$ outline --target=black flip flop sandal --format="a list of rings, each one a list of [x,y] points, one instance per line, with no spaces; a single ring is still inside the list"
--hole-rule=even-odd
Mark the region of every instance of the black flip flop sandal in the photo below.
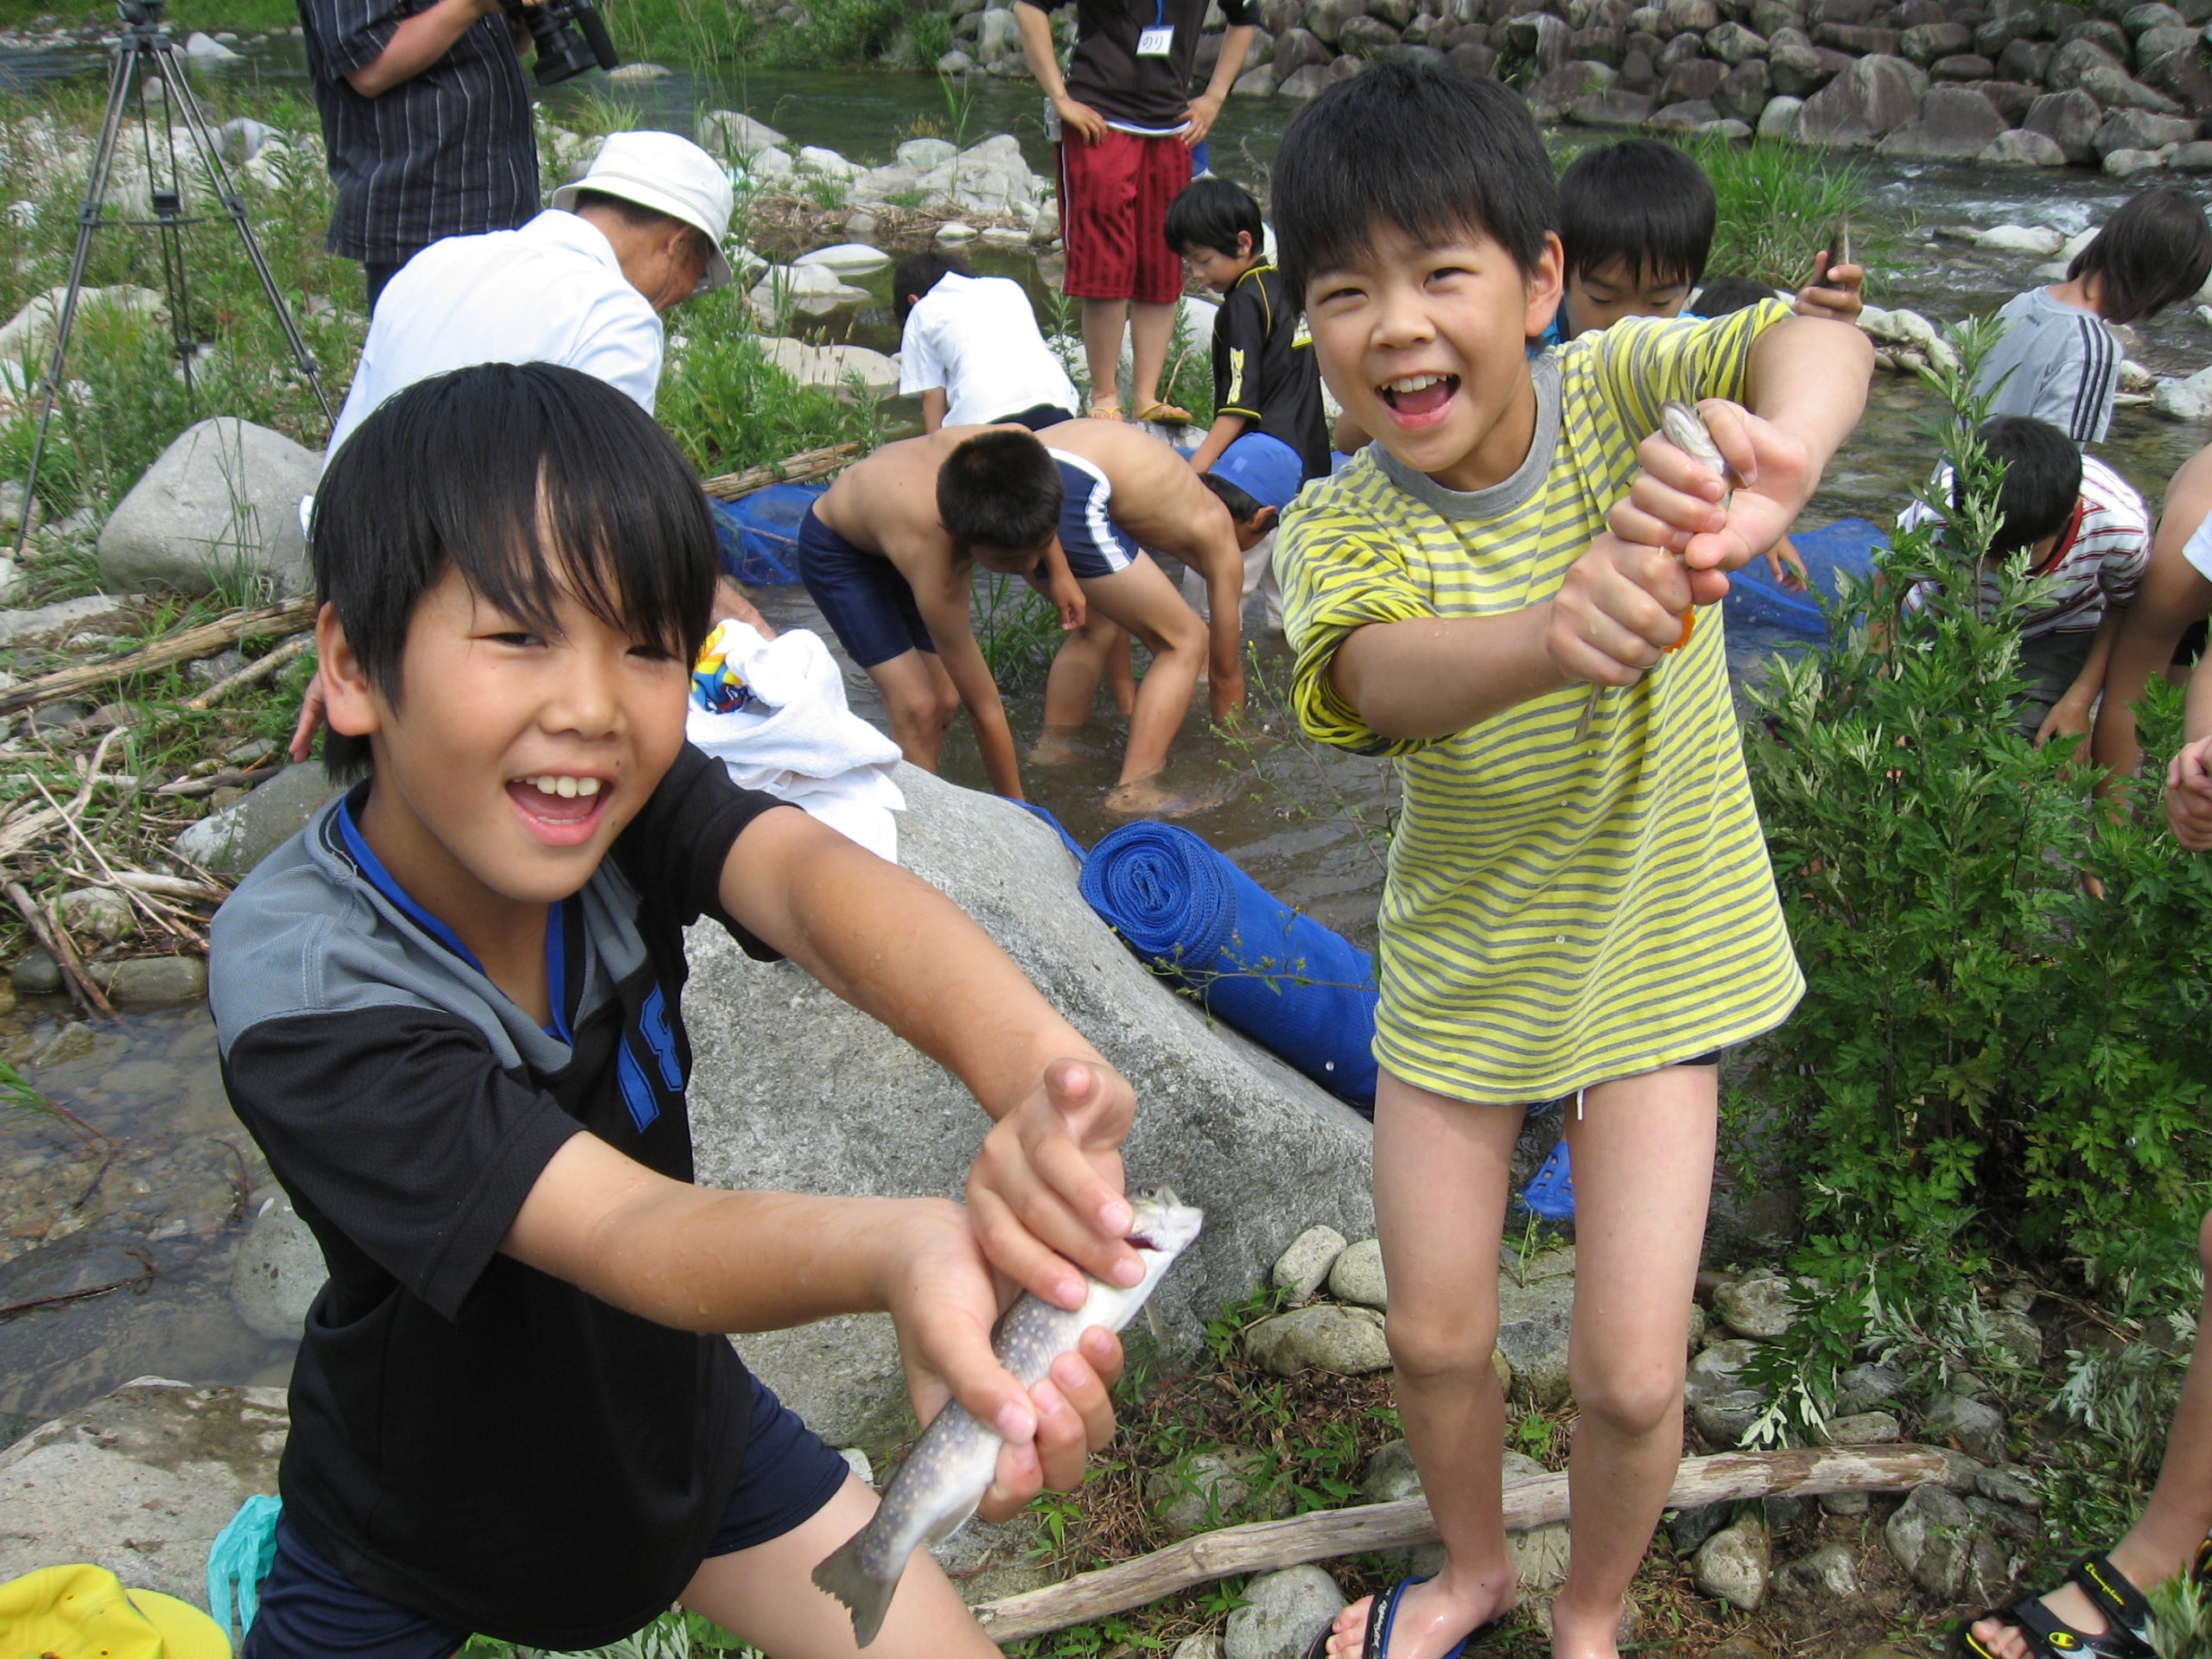
[[[2104,1615],[2111,1630],[2135,1637],[2145,1654],[2150,1653],[2147,1634],[2152,1611],[2142,1592],[2102,1554],[2085,1555],[2069,1569],[2069,1577]]]
[[[1407,1591],[1427,1579],[1409,1576],[1395,1584],[1389,1591],[1371,1598],[1358,1659],[1387,1659],[1388,1644],[1400,1600]],[[1503,1614],[1479,1625],[1445,1654],[1441,1659],[1462,1659],[1471,1643],[1503,1625]],[[1306,1652],[1306,1659],[1328,1659],[1327,1644],[1334,1625],[1322,1631]]]
[[[1960,1625],[1955,1652],[1978,1659],[1997,1659],[1997,1656],[1973,1633],[1973,1624],[1993,1618],[2018,1630],[2027,1641],[2033,1659],[2157,1659],[2152,1649],[2116,1618],[2100,1592],[2075,1575],[2069,1575],[2114,1623],[2104,1634],[2091,1635],[2075,1630],[2051,1613],[2036,1592],[2026,1593],[2002,1610],[1993,1609]],[[2133,1592],[2133,1587],[2101,1557],[2084,1559],[2075,1573],[2092,1561],[2102,1562],[2104,1573]]]

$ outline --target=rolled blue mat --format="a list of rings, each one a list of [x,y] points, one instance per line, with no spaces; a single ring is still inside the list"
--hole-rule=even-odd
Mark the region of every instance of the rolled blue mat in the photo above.
[[[1210,1012],[1351,1103],[1371,1110],[1377,1072],[1372,1049],[1377,997],[1372,958],[1330,929],[1274,899],[1200,836],[1175,824],[1143,820],[1116,829],[1095,844],[1079,877],[1082,894],[1152,969],[1195,991]]]

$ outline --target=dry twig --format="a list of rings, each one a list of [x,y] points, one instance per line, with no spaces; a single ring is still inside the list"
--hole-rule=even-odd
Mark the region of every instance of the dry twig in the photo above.
[[[772,462],[703,480],[702,487],[709,497],[726,501],[735,500],[779,482],[807,481],[836,472],[859,457],[862,447],[856,441],[793,454],[778,462]]]
[[[107,661],[58,671],[0,692],[0,714],[8,714],[78,695],[135,675],[217,654],[249,637],[289,634],[313,622],[317,602],[309,597],[284,606],[234,613],[213,622],[182,631],[137,651]]]
[[[310,632],[294,636],[249,664],[212,684],[183,705],[188,710],[204,710],[236,691],[270,677],[314,645],[315,635]]]
[[[104,1018],[113,1018],[113,1009],[99,989],[91,982],[74,949],[57,921],[51,923],[20,883],[10,880],[4,884],[4,891],[40,944],[54,957],[73,997],[86,1011]]]

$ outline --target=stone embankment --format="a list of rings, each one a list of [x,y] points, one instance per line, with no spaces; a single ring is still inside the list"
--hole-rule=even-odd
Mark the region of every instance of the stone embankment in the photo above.
[[[2024,166],[2094,165],[2120,176],[2157,168],[2212,171],[2212,143],[2199,143],[2202,119],[2212,113],[2212,76],[2202,53],[2212,0],[2097,0],[2088,8],[2060,0],[1992,0],[1988,6],[1930,0],[1261,0],[1262,24],[1235,95],[1303,99],[1377,61],[1433,62],[1501,76],[1525,87],[1541,118],[1611,129],[1787,138],[1816,145],[1866,149],[1896,158]],[[1007,0],[949,0],[957,46],[939,68],[1026,75]],[[1224,19],[1215,7],[1199,60],[1202,75],[1217,57]]]

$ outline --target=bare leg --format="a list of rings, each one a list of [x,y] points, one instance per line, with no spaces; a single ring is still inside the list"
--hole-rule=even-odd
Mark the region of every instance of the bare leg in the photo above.
[[[1132,304],[1132,413],[1141,411],[1160,400],[1160,385],[1172,338],[1177,304],[1171,303],[1135,302]]]
[[[1090,383],[1090,400],[1092,407],[1118,403],[1118,367],[1128,302],[1125,301],[1084,299],[1082,303],[1082,328]]]
[[[1628,1587],[1648,1548],[1680,1460],[1688,1315],[1704,1236],[1717,1133],[1717,1068],[1677,1066],[1590,1088],[1567,1122],[1577,1198],[1577,1276],[1568,1370],[1580,1414],[1570,1466],[1572,1567],[1552,1607],[1555,1659],[1615,1659],[1617,1627]]]
[[[2200,1363],[2205,1344],[2200,1343],[2191,1357],[2158,1483],[2141,1517],[2108,1554],[2114,1567],[2132,1583],[2146,1592],[2186,1570],[2212,1527],[2212,1363]],[[2081,1590],[2069,1582],[2042,1599],[2054,1616],[2087,1636],[2104,1633],[2107,1621]],[[2000,1659],[2028,1659],[2031,1649],[2019,1631],[1999,1618],[1977,1622],[1974,1633]],[[2207,1268],[2207,1295],[2201,1319],[2212,1321],[2212,1216],[2207,1216],[2200,1230],[2200,1258]]]
[[[932,653],[912,649],[868,670],[883,696],[891,735],[908,761],[926,771],[937,772],[946,730],[961,706],[960,697],[939,658]]]
[[[876,1496],[855,1478],[821,1510],[795,1529],[766,1544],[705,1560],[681,1595],[679,1602],[777,1659],[850,1659],[858,1653],[848,1610],[810,1582],[812,1568],[866,1523],[876,1509]],[[935,1560],[918,1549],[906,1567],[882,1629],[868,1650],[868,1659],[936,1659],[937,1655],[996,1659],[1000,1650],[984,1635]]]
[[[1082,630],[1065,636],[1049,671],[1044,701],[1043,735],[1029,759],[1039,764],[1060,764],[1075,757],[1075,736],[1087,722],[1102,674],[1110,675],[1112,660],[1117,652],[1127,662],[1129,635],[1115,620],[1093,610]]]
[[[1108,693],[1118,714],[1126,720],[1135,713],[1137,683],[1132,654],[1133,639],[1124,632],[1116,641],[1105,663],[1105,677]]]
[[[1199,672],[1206,660],[1208,632],[1156,562],[1147,556],[1108,576],[1082,582],[1093,616],[1108,618],[1144,641],[1152,652],[1152,664],[1136,689],[1124,762],[1118,785],[1104,803],[1109,810],[1128,812],[1185,811],[1196,804],[1140,787],[1164,768],[1170,747],[1188,711]],[[1085,687],[1086,702],[1094,681]]]
[[[1522,1109],[1471,1104],[1413,1086],[1384,1071],[1379,1079],[1375,1123],[1375,1204],[1391,1304],[1386,1319],[1396,1402],[1423,1487],[1446,1549],[1446,1565],[1434,1580],[1409,1590],[1400,1604],[1389,1659],[1431,1659],[1512,1604],[1518,1586],[1505,1541],[1501,1501],[1503,1407],[1492,1363],[1498,1319],[1495,1270]],[[1364,1598],[1338,1616],[1328,1650],[1333,1656],[1358,1655],[1370,1609]]]

